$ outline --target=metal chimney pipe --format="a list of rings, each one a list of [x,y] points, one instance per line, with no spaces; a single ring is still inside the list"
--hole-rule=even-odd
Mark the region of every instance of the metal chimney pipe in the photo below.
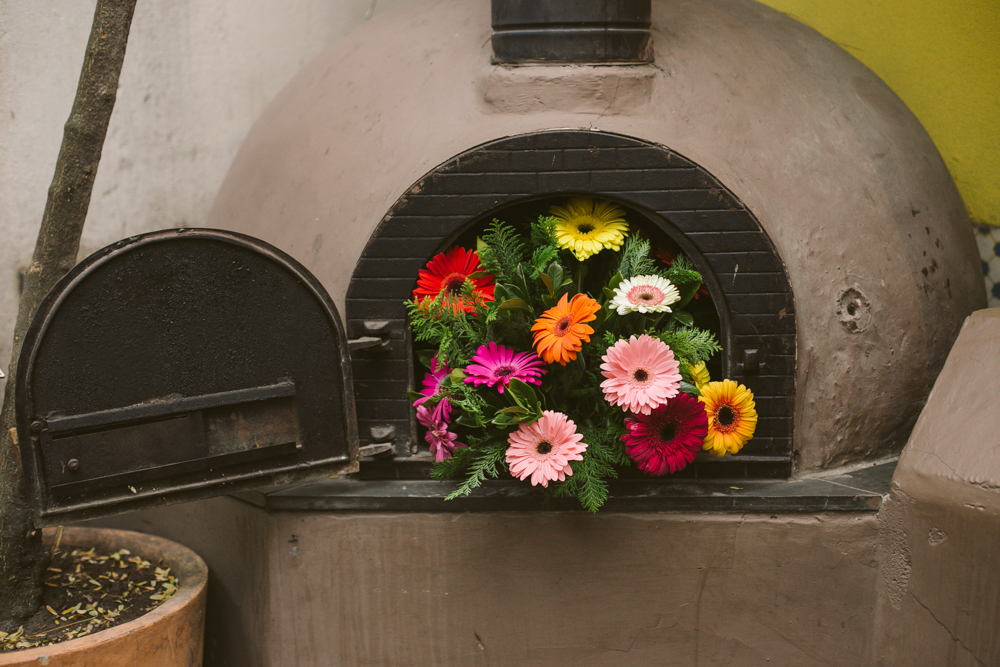
[[[596,64],[624,63],[635,64],[652,62],[653,56],[650,28],[651,22],[651,0],[492,0],[492,15],[494,64],[561,63]]]

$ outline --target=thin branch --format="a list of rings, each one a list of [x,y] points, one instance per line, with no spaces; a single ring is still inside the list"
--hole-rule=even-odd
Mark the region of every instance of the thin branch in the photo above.
[[[47,564],[46,551],[41,544],[41,533],[32,523],[15,446],[8,434],[14,423],[14,388],[17,363],[24,334],[40,302],[56,282],[72,268],[76,261],[79,245],[105,138],[116,98],[119,79],[136,0],[98,0],[75,100],[67,123],[32,260],[26,273],[14,331],[13,349],[0,420],[0,600],[5,601],[0,610],[0,630],[16,625],[36,610],[40,602],[41,575]]]

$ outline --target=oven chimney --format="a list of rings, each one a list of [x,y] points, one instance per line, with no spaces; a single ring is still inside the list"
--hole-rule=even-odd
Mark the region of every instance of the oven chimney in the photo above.
[[[492,15],[494,64],[566,63],[591,64],[637,64],[653,62],[653,54],[650,31],[651,21],[651,0],[492,0]]]

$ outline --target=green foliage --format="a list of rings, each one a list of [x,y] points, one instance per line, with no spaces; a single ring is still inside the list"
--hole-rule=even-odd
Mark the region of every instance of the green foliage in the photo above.
[[[615,467],[631,463],[620,437],[624,432],[624,426],[613,421],[608,421],[601,427],[584,427],[581,431],[588,446],[582,461],[572,461],[573,476],[568,476],[564,482],[555,484],[552,491],[555,496],[576,496],[585,510],[593,513],[598,511],[607,499],[608,493],[607,479],[614,479],[618,477]]]
[[[452,297],[443,291],[433,299],[413,300],[405,302],[413,332],[414,340],[433,344],[438,348],[437,357],[454,368],[466,365],[479,346],[486,330],[489,306],[482,301],[474,298],[474,285],[471,280],[467,280],[459,297]],[[467,317],[461,308],[455,306],[459,298],[466,303],[473,303],[475,317]]]
[[[545,272],[557,258],[559,253],[556,243],[556,236],[555,232],[556,220],[551,217],[540,216],[536,222],[531,225],[531,244],[534,249],[531,260],[531,266],[539,273]]]
[[[657,263],[649,256],[650,250],[650,242],[633,234],[627,238],[620,252],[617,268],[617,273],[621,275],[623,279],[629,279],[641,275],[656,274]]]
[[[494,442],[486,442],[472,450],[471,446],[468,451],[458,450],[455,452],[462,451],[462,460],[467,461],[466,478],[457,489],[447,496],[446,500],[469,495],[473,489],[478,488],[488,477],[495,480],[499,475],[499,465],[506,469],[505,454],[508,447],[506,441]],[[435,479],[444,479],[437,475],[438,470],[446,469],[438,463],[434,472]],[[451,466],[462,465],[451,462]]]
[[[702,283],[702,275],[695,270],[689,258],[683,255],[677,255],[671,266],[660,273],[678,287],[681,299],[672,307],[677,311],[687,305],[697,292]],[[683,322],[689,326],[691,322]]]
[[[702,361],[708,361],[713,355],[722,349],[712,331],[683,327],[659,332],[652,330],[646,331],[651,335],[658,338],[669,346],[676,356],[691,364],[696,364]],[[684,377],[689,381],[688,375]]]
[[[485,233],[478,244],[477,251],[484,269],[493,276],[497,282],[513,283],[517,281],[519,266],[524,258],[524,246],[519,235],[513,227],[495,218],[489,225]]]

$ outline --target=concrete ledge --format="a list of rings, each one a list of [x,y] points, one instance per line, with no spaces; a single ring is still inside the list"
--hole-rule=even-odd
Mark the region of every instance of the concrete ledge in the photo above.
[[[888,492],[896,460],[865,468],[846,472],[837,471],[789,480],[762,480],[730,479],[659,481],[623,481],[612,484],[604,511],[771,511],[794,512],[851,511],[877,512]],[[237,494],[237,498],[271,511],[350,510],[378,511],[459,512],[536,510],[583,511],[575,499],[546,499],[542,490],[517,481],[491,481],[468,496],[445,502],[444,498],[457,488],[458,483],[423,480],[361,480],[340,478],[319,480]]]

